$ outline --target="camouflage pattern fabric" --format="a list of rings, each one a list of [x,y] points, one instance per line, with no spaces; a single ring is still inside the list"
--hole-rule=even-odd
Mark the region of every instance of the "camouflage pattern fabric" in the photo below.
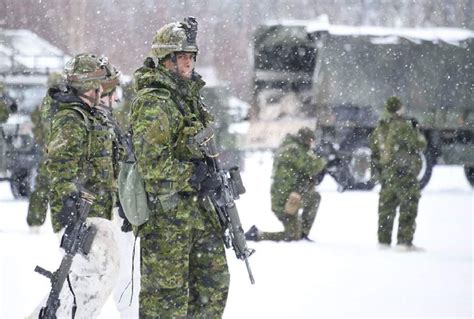
[[[380,243],[391,244],[393,223],[398,207],[400,212],[398,234],[398,244],[412,245],[416,224],[417,209],[420,196],[420,188],[417,176],[421,167],[421,159],[419,154],[426,146],[426,140],[409,121],[396,114],[390,114],[387,119],[381,120],[369,139],[372,152],[372,161],[382,187],[379,198],[379,214],[378,239]]]
[[[149,221],[140,227],[141,265],[140,318],[218,318],[222,317],[226,302],[229,282],[229,274],[217,216],[207,197],[199,194],[189,183],[194,169],[193,161],[203,160],[202,154],[191,141],[192,137],[204,127],[211,123],[212,117],[201,103],[199,92],[204,83],[197,74],[192,80],[179,79],[165,68],[149,63],[135,72],[135,83],[138,89],[137,96],[133,103],[130,121],[133,134],[133,143],[138,164],[145,181],[145,186],[151,202],[152,214]]]
[[[8,120],[9,114],[8,108],[7,104],[0,99],[0,124],[3,123],[4,123]]]
[[[114,142],[116,138],[113,129],[108,123],[106,118],[99,109],[90,107],[84,103],[76,96],[69,93],[58,92],[52,97],[57,103],[57,113],[53,115],[51,129],[47,145],[48,158],[47,171],[50,177],[51,188],[50,195],[50,202],[53,226],[54,231],[59,231],[61,226],[57,219],[62,206],[62,198],[78,191],[78,185],[81,185],[96,195],[96,199],[89,214],[90,217],[99,217],[107,219],[111,218],[112,207],[115,202],[117,188],[114,176],[114,166],[112,158],[114,151]]]
[[[30,196],[27,217],[27,224],[30,226],[39,226],[43,224],[46,217],[49,199],[49,188],[50,184],[49,177],[47,170],[46,142],[49,137],[51,127],[52,107],[53,98],[49,95],[59,90],[55,89],[49,89],[40,106],[31,114],[31,118],[34,125],[33,131],[36,143],[38,144],[42,152],[42,157],[39,162],[39,165],[35,182],[35,188]]]
[[[325,167],[326,163],[322,158],[318,157],[310,150],[310,146],[300,138],[289,134],[284,140],[276,152],[274,159],[273,170],[273,179],[271,189],[271,195],[272,209],[276,216],[283,224],[284,228],[284,232],[265,232],[259,233],[257,240],[272,240],[276,241],[285,240],[298,240],[309,234],[316,216],[321,197],[319,193],[315,191],[315,182],[313,177],[322,171]],[[294,191],[298,193],[302,196],[302,206],[303,210],[301,216],[285,214],[284,207],[289,195]]]
[[[46,218],[48,206],[49,198],[49,191],[50,183],[47,170],[47,164],[44,156],[40,161],[37,172],[37,175],[35,179],[35,188],[30,196],[27,217],[27,224],[30,226],[41,226],[44,222]]]

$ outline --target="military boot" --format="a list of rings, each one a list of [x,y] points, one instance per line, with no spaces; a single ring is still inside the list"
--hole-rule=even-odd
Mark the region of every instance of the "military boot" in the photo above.
[[[257,241],[259,239],[258,236],[260,232],[256,226],[254,224],[245,234],[245,236],[246,240],[253,241]]]

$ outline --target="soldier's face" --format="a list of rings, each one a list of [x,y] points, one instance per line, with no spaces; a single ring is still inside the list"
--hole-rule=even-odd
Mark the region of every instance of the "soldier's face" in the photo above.
[[[193,70],[195,66],[195,62],[194,53],[184,52],[178,52],[180,53],[176,53],[177,66],[179,74],[182,78],[189,79],[191,78]]]

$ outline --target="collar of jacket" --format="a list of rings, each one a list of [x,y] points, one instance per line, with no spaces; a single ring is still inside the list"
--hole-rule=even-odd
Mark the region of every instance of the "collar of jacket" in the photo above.
[[[48,93],[52,99],[60,103],[69,104],[76,104],[85,110],[90,113],[92,113],[92,108],[82,100],[74,93],[72,89],[68,89],[67,91],[62,91],[56,88],[49,88]]]
[[[192,79],[182,79],[159,64],[155,67],[150,67],[145,65],[136,71],[134,75],[138,91],[145,88],[163,88],[169,90],[169,91],[178,93],[183,99],[192,99],[198,96],[200,91],[205,84],[201,77],[198,73],[195,73]]]

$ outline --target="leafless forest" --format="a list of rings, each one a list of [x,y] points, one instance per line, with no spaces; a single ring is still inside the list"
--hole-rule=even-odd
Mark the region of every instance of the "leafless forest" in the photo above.
[[[93,52],[109,56],[111,62],[120,67],[125,74],[130,74],[141,64],[144,57],[148,54],[152,37],[155,31],[165,23],[191,15],[196,16],[200,24],[200,32],[198,36],[201,52],[199,56],[199,65],[214,66],[220,79],[228,82],[235,94],[246,100],[250,97],[252,41],[254,28],[268,20],[283,19],[312,19],[322,14],[327,14],[331,23],[336,24],[361,25],[375,25],[397,27],[422,27],[443,26],[474,29],[474,0],[273,0],[99,0],[0,0],[0,28],[24,28],[34,31],[68,53]]]

